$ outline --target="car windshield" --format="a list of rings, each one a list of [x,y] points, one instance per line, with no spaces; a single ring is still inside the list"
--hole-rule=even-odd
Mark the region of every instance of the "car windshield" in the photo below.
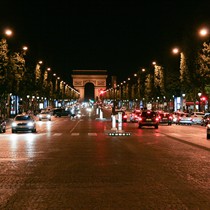
[[[33,119],[29,116],[16,116],[15,120],[18,121],[26,121],[31,120]]]

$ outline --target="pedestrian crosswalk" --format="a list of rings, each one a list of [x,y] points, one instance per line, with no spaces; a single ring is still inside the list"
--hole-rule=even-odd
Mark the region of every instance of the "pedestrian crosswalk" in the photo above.
[[[18,136],[29,136],[27,135],[36,136],[40,136],[47,135],[49,136],[49,133],[14,133],[16,134],[8,133],[3,133],[5,134],[0,134],[0,139],[5,137]],[[98,136],[98,134],[96,133],[74,133],[76,132],[72,133],[74,132],[70,133],[71,136],[78,136],[82,135],[93,136]],[[66,134],[63,133],[51,133],[50,135],[53,136],[61,136]]]

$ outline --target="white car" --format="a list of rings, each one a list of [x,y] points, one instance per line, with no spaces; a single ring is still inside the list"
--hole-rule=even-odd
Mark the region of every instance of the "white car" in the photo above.
[[[194,124],[201,124],[203,118],[205,114],[203,113],[205,112],[194,112],[192,113],[191,114],[192,120]]]
[[[35,118],[31,115],[29,115],[19,114],[18,116],[17,114],[13,121],[11,125],[12,133],[15,133],[19,131],[30,131],[34,133],[36,132],[36,122]]]
[[[43,111],[38,115],[39,121],[42,121],[44,119],[48,119],[46,120],[51,121],[51,113],[47,111]]]

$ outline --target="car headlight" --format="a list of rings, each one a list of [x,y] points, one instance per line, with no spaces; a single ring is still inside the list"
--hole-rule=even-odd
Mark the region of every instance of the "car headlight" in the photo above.
[[[16,121],[15,123],[14,121],[12,124],[12,127],[16,127],[17,125]]]
[[[50,118],[51,116],[52,115],[47,115],[47,118]]]
[[[30,122],[26,125],[31,126],[35,125],[34,124],[33,122]]]

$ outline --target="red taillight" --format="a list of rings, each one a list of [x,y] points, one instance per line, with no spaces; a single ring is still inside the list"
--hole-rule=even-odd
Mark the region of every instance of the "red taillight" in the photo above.
[[[155,117],[157,118],[154,120],[159,121],[159,117]]]
[[[169,116],[169,119],[172,119],[172,116]]]
[[[126,119],[127,117],[127,115],[124,115],[123,118]]]
[[[141,117],[137,118],[140,120],[138,121],[142,121],[142,118]]]

